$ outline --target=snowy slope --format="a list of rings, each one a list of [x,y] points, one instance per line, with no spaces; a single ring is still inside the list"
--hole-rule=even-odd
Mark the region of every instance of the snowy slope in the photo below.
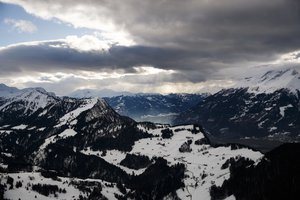
[[[169,166],[173,166],[178,163],[183,163],[186,169],[183,182],[186,185],[176,191],[177,196],[182,200],[189,199],[199,199],[210,200],[210,189],[212,185],[221,186],[224,180],[229,179],[230,175],[229,168],[221,166],[229,159],[237,159],[241,157],[248,158],[256,163],[260,162],[263,156],[260,152],[245,148],[233,148],[230,146],[223,146],[215,147],[206,142],[196,144],[195,141],[206,139],[204,134],[200,132],[200,128],[189,125],[172,127],[165,125],[156,125],[156,127],[150,128],[141,123],[138,127],[141,131],[146,131],[155,137],[141,139],[135,142],[131,151],[127,152],[115,150],[107,150],[105,154],[101,151],[93,151],[90,147],[79,151],[88,156],[96,156],[103,159],[107,162],[124,170],[129,176],[134,173],[136,175],[142,174],[146,171],[147,167],[136,170],[120,165],[120,162],[125,158],[126,154],[144,155],[150,158],[161,157],[167,160]],[[101,194],[109,199],[115,199],[115,194],[122,195],[119,188],[116,187],[116,183],[108,183],[102,180],[96,179],[92,179],[64,178],[60,177],[52,179],[43,177],[40,173],[34,172],[21,172],[19,173],[10,173],[0,174],[2,183],[7,183],[7,177],[10,176],[15,180],[14,184],[18,181],[22,181],[22,186],[19,188],[14,187],[10,189],[9,185],[5,188],[4,198],[17,199],[21,197],[24,199],[33,199],[36,195],[38,199],[71,199],[78,198],[80,194],[84,197],[88,197],[91,193],[82,191],[74,182],[83,181],[82,184],[90,187],[94,186],[96,182],[100,183],[102,188]],[[51,194],[47,197],[32,190],[32,185],[37,183],[55,185],[67,191],[64,193]],[[67,129],[55,137],[49,137],[40,148],[40,150],[46,149],[46,146],[58,140],[63,140],[70,137],[74,137],[77,133],[71,129]],[[169,128],[175,134],[170,138],[162,138],[162,130]],[[179,151],[180,147],[189,140],[190,142],[190,150],[186,151]],[[233,195],[229,199],[235,199]]]
[[[24,89],[13,95],[4,97],[0,103],[0,129],[9,130],[43,130],[49,126],[49,128],[58,128],[64,125],[75,126],[78,122],[77,118],[83,113],[87,111],[90,113],[87,120],[92,120],[90,119],[106,116],[112,119],[119,116],[110,108],[104,100],[98,97],[92,98],[85,98],[79,99],[67,97],[59,97],[52,93],[50,93],[41,88],[31,88],[27,89]],[[93,111],[93,106],[96,109]]]
[[[270,65],[257,67],[253,68],[247,71],[247,75],[240,81],[234,87],[249,87],[249,92],[256,93],[272,93],[277,90],[283,88],[288,89],[292,92],[300,91],[300,64],[287,64],[283,65],[282,64],[278,65]]]
[[[168,139],[162,140],[160,138],[148,139],[143,139],[137,142],[136,143],[131,153],[146,155],[150,157],[159,156],[164,158],[171,164],[175,164],[178,162],[185,164],[186,168],[186,177],[184,181],[186,187],[178,190],[177,191],[179,198],[184,199],[202,199],[210,199],[209,190],[212,184],[221,185],[225,179],[229,179],[229,169],[221,169],[222,164],[229,158],[239,156],[247,157],[256,162],[260,160],[263,155],[259,152],[254,151],[246,148],[243,149],[231,150],[231,147],[213,147],[208,144],[206,145],[196,145],[194,141],[204,138],[204,136],[201,132],[197,134],[192,134],[190,130],[192,130],[193,126],[182,126],[180,127],[172,127],[174,135],[170,141]],[[188,140],[192,140],[191,147],[192,151],[182,153],[177,149]],[[154,134],[161,134],[161,129],[154,130]],[[201,178],[204,173],[208,176],[204,178]],[[176,132],[174,131],[180,129],[180,131]]]
[[[116,184],[112,184],[98,179],[86,179],[84,180],[75,178],[57,177],[57,179],[46,178],[42,176],[40,172],[21,172],[19,173],[0,174],[0,184],[8,183],[7,182],[8,177],[13,178],[14,181],[13,188],[8,188],[4,195],[4,198],[12,200],[20,200],[18,199],[27,200],[31,200],[35,199],[42,200],[64,199],[65,200],[80,199],[80,196],[87,197],[87,192],[80,190],[78,186],[83,183],[92,190],[93,188],[87,185],[94,185],[95,182],[101,185],[102,191],[103,196],[111,200],[116,200],[114,194],[121,194],[117,188]],[[58,186],[59,189],[64,190],[60,192],[55,192],[55,194],[50,194],[46,196],[36,191],[32,190],[32,186],[36,184]],[[15,186],[16,182],[21,182],[22,186],[17,188]]]
[[[48,92],[41,88],[29,88],[21,91],[14,95],[6,97],[6,102],[2,105],[0,107],[0,111],[4,112],[5,111],[12,109],[16,109],[20,110],[23,109],[25,114],[31,114],[38,110],[38,109],[42,109],[49,105],[50,104],[52,104],[56,102],[58,98],[52,93],[48,93]],[[14,108],[12,107],[18,104],[18,106]]]
[[[176,124],[199,123],[212,135],[219,139],[264,138],[267,140],[272,140],[290,142],[299,141],[300,137],[299,126],[300,128],[300,109],[299,105],[300,99],[300,64],[276,64],[264,66],[252,67],[244,72],[244,78],[237,83],[234,88],[224,89],[208,97],[201,103],[177,116],[173,123]]]
[[[87,99],[85,99],[81,100],[81,103],[79,107],[74,110],[70,111],[72,112],[67,113],[62,117],[59,120],[60,123],[57,125],[55,126],[57,127],[61,126],[65,124],[76,124],[76,119],[81,113],[90,109],[99,101],[104,101],[99,98],[95,97],[97,98]]]
[[[229,158],[245,157],[257,162],[264,156],[260,152],[245,148],[233,150],[229,147],[214,147],[208,144],[196,145],[194,142],[205,137],[201,132],[197,134],[194,134],[190,131],[193,130],[193,125],[187,125],[185,126],[168,127],[174,132],[174,136],[170,139],[163,139],[159,137],[142,139],[136,142],[129,154],[145,155],[151,158],[156,157],[162,157],[168,161],[169,165],[173,165],[177,163],[183,163],[186,167],[186,173],[185,171],[186,178],[184,179],[185,187],[176,191],[179,198],[183,199],[199,199],[199,198],[207,200],[211,198],[209,193],[211,185],[221,186],[224,180],[228,179],[230,175],[229,168],[221,169],[221,167]],[[145,169],[135,170],[120,166],[121,160],[125,158],[126,153],[115,150],[109,150],[105,156],[101,155],[101,151],[93,151],[89,149],[82,152],[89,155],[95,155],[100,157],[111,163],[120,167],[130,174],[133,172],[136,174],[142,173]],[[180,152],[179,147],[188,140],[192,140],[191,148],[192,152]],[[161,136],[161,131],[169,126],[164,126],[148,130],[152,135]],[[142,125],[138,127],[145,131],[147,130]],[[232,195],[229,199],[235,199]]]
[[[41,149],[39,149],[40,151],[45,149],[50,143],[55,143],[57,140],[75,136],[78,133],[76,132],[72,129],[67,129],[65,130],[61,133],[57,135],[53,136],[50,137],[46,139],[44,143],[39,147]]]

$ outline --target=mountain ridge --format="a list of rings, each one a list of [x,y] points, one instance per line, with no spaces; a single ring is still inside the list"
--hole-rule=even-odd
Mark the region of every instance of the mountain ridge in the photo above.
[[[264,66],[260,66],[252,69],[253,70],[248,71],[246,76],[235,84],[234,88],[248,88],[248,92],[253,93],[272,93],[280,89],[287,89],[295,93],[300,90],[300,64],[296,63],[291,64],[276,64]]]
[[[235,87],[222,90],[205,98],[203,102],[195,106],[189,110],[180,114],[174,121],[175,124],[188,123],[201,123],[205,129],[214,136],[226,139],[255,139],[257,138],[271,140],[275,140],[287,142],[300,141],[300,134],[299,130],[300,126],[300,64],[288,66],[284,65],[275,65],[275,69],[269,70],[273,65],[265,67],[260,67],[258,71],[249,72],[249,75],[256,74],[245,79],[238,83]]]

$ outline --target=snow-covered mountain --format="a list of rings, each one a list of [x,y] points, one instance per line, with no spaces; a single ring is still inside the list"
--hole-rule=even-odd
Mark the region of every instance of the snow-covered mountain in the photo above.
[[[21,91],[20,90],[12,95],[10,95],[6,98],[5,103],[1,105],[0,110],[0,111],[5,112],[5,111],[14,109],[17,110],[22,110],[26,115],[30,115],[40,109],[43,109],[50,104],[52,104],[59,100],[58,99],[53,93],[49,93],[44,90],[45,89],[39,88],[29,88]]]
[[[78,98],[104,97],[108,104],[117,112],[121,115],[128,116],[139,122],[143,121],[147,121],[157,123],[162,123],[167,124],[172,122],[178,114],[194,106],[200,102],[204,98],[209,94],[170,94],[166,95],[158,94],[140,93],[118,92],[111,90],[102,90],[85,89],[81,90],[77,90],[67,96]]]
[[[247,71],[247,75],[240,81],[234,86],[237,88],[249,88],[247,92],[254,93],[272,93],[280,89],[287,89],[290,91],[295,93],[300,90],[300,64],[296,64],[290,63],[292,64],[284,64],[286,65],[279,64],[275,65],[260,66],[256,67],[249,71]]]
[[[16,96],[4,98],[0,106],[0,125],[3,129],[1,132],[16,130],[24,131],[41,132],[45,133],[45,136],[51,135],[55,135],[62,130],[68,128],[74,130],[80,130],[82,134],[81,137],[77,142],[84,138],[85,144],[80,145],[86,145],[90,142],[96,142],[98,138],[102,136],[113,137],[117,137],[122,131],[126,130],[136,122],[126,117],[121,116],[114,111],[104,100],[97,97],[90,99],[78,99],[66,97],[57,97],[55,94],[46,92],[44,89],[38,88],[33,88],[24,90]],[[83,134],[87,132],[90,134]]]
[[[223,90],[206,98],[203,102],[178,116],[174,123],[176,124],[187,123],[201,123],[209,133],[220,138],[264,138],[269,140],[292,141],[300,141],[300,65],[287,65],[289,66],[273,65],[275,66],[260,67],[253,71],[248,72],[249,77],[244,79],[233,88]]]

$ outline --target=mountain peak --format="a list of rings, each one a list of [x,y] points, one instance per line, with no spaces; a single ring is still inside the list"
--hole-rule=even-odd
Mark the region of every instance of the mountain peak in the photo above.
[[[254,71],[248,73],[252,75],[246,77],[236,84],[236,87],[249,87],[248,91],[252,93],[271,93],[277,90],[282,89],[287,89],[291,91],[291,92],[295,92],[300,90],[300,64],[291,64],[289,65],[271,65],[262,67],[258,67],[254,69]]]
[[[54,93],[50,93],[45,90],[46,89],[40,88],[25,88],[27,89],[19,90],[11,94],[6,96],[6,101],[2,106],[1,104],[0,110],[5,110],[10,107],[14,104],[18,104],[22,102],[17,109],[24,109],[24,113],[31,112],[29,113],[33,113],[36,111],[41,108],[44,108],[51,103],[57,102],[58,98]]]
[[[10,87],[2,83],[0,83],[0,97],[2,97],[9,96],[18,92],[20,90],[14,87]]]
[[[35,87],[33,88],[27,88],[23,90],[26,91],[34,91],[42,93],[48,93],[44,88],[40,87]]]

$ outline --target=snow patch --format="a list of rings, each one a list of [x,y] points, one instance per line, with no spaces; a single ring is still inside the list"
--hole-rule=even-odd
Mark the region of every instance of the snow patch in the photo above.
[[[280,114],[283,118],[285,116],[285,112],[287,108],[293,107],[290,103],[289,105],[278,108],[280,109]]]
[[[12,129],[19,130],[26,129],[28,125],[23,124],[16,126],[12,127]]]
[[[235,196],[233,195],[230,196],[224,199],[225,200],[236,200]]]
[[[47,128],[46,127],[42,127],[36,130],[40,131],[43,131]]]
[[[45,149],[49,144],[54,143],[58,140],[63,139],[70,137],[72,137],[76,135],[78,133],[76,132],[72,129],[67,129],[65,130],[61,133],[57,135],[52,136],[46,139],[44,143],[40,146],[39,151],[41,151]]]

